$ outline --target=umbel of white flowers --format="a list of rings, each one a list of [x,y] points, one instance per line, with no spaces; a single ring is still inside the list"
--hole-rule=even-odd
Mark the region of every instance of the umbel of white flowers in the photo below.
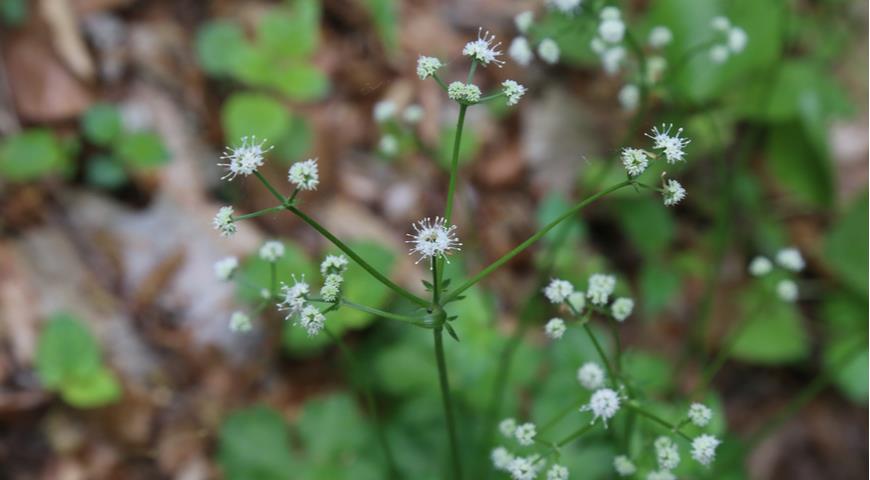
[[[455,251],[459,251],[462,245],[455,234],[456,226],[447,224],[446,219],[435,216],[434,220],[427,217],[413,224],[414,233],[406,235],[411,238],[405,242],[411,244],[409,255],[419,255],[418,263],[425,259],[430,259],[430,269],[437,258],[447,259],[448,255]]]

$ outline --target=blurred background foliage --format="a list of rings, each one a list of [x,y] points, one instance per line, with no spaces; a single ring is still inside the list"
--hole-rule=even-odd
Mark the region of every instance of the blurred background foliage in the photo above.
[[[559,342],[545,345],[537,328],[550,316],[538,293],[540,280],[553,275],[581,284],[594,271],[620,272],[619,293],[638,298],[638,310],[627,327],[625,369],[667,416],[699,377],[702,364],[729,341],[729,326],[742,319],[732,358],[707,399],[716,414],[712,432],[725,438],[722,455],[711,471],[683,461],[679,478],[864,478],[867,469],[868,327],[867,56],[866,3],[843,0],[656,0],[619,3],[634,35],[643,39],[656,24],[669,27],[675,40],[663,51],[669,65],[678,65],[690,50],[709,41],[709,19],[724,14],[748,33],[750,47],[721,66],[696,54],[658,86],[642,125],[670,122],[684,126],[692,140],[688,162],[678,167],[690,193],[687,205],[673,211],[635,192],[621,192],[546,237],[535,252],[449,308],[461,341],[448,344],[447,363],[458,406],[463,461],[478,479],[489,475],[487,423],[496,415],[543,421],[573,402],[586,400],[574,373],[595,351],[575,329]],[[414,80],[413,61],[419,53],[454,59],[481,23],[506,42],[516,33],[511,18],[525,7],[540,11],[533,36],[556,38],[563,56],[556,67],[533,66],[526,75],[534,111],[559,115],[544,105],[545,92],[564,91],[592,117],[586,126],[604,137],[584,152],[572,152],[567,190],[536,181],[528,138],[542,139],[535,118],[497,104],[480,110],[463,140],[460,230],[466,250],[448,266],[455,283],[562,212],[580,194],[621,179],[620,169],[608,167],[629,118],[616,112],[619,82],[602,74],[590,44],[594,30],[588,20],[545,11],[535,2],[262,1],[224,2],[0,0],[2,50],[0,148],[1,271],[15,272],[45,227],[60,224],[65,235],[113,253],[104,256],[82,255],[87,270],[101,271],[132,260],[112,250],[125,244],[101,239],[106,225],[197,190],[203,198],[252,207],[264,204],[254,185],[216,183],[218,150],[250,134],[273,143],[269,176],[281,178],[286,165],[309,156],[323,156],[325,185],[307,207],[320,208],[334,197],[362,206],[337,220],[354,237],[350,245],[375,267],[410,284],[417,279],[397,240],[415,214],[437,211],[453,138],[455,113]],[[39,308],[10,307],[14,289],[1,296],[0,400],[0,478],[225,478],[234,480],[384,478],[384,464],[359,387],[375,390],[380,421],[407,478],[439,478],[447,450],[429,335],[347,309],[327,315],[330,331],[347,339],[363,369],[348,368],[329,336],[309,337],[271,313],[262,312],[260,333],[240,345],[223,333],[217,350],[194,341],[184,317],[197,309],[159,300],[173,284],[156,269],[137,276],[111,275],[102,288],[120,300],[88,300],[94,309],[33,300]],[[72,114],[30,109],[24,83],[50,77],[20,59],[45,42],[60,52],[58,21],[46,11],[65,11],[85,50],[103,67],[114,57],[95,27],[95,16],[128,33],[125,72],[89,78]],[[246,252],[239,287],[214,311],[230,312],[228,304],[253,305],[271,277],[251,237],[229,248],[178,226],[208,221],[209,208],[169,207],[203,216],[164,224],[155,216],[131,235],[166,236],[186,250],[206,249],[213,257],[192,266],[202,272],[222,252]],[[285,243],[286,255],[277,263],[278,278],[315,277],[319,258],[334,251],[299,225],[269,217],[249,228]],[[799,245],[811,265],[800,277],[801,302],[775,302],[775,278],[753,279],[744,273],[749,259]],[[131,375],[124,347],[100,344],[114,337],[88,315],[125,305],[111,320],[127,324],[154,355],[167,357],[144,375]],[[563,460],[574,478],[611,478],[612,442],[606,430],[564,449]],[[206,152],[180,165],[190,140],[137,109],[156,91],[176,104]],[[346,275],[348,299],[390,311],[413,309],[353,264]],[[789,428],[757,434],[805,385],[832,386]],[[430,120],[418,127],[395,119],[380,124],[371,119],[372,106],[383,99],[423,104]],[[89,232],[86,212],[62,208],[73,194],[105,198],[132,212],[104,218]],[[87,412],[114,418],[126,408],[145,411],[145,434],[132,440]],[[135,35],[177,50],[136,57]],[[112,459],[102,471],[82,438],[97,439]],[[17,357],[21,328],[34,330],[35,354]],[[492,389],[507,350],[513,353],[505,391]],[[399,136],[399,149],[372,154],[383,132]],[[160,193],[186,167],[201,174],[181,180],[180,194]],[[380,203],[399,179],[416,193]],[[199,276],[181,296],[216,288]],[[167,255],[152,242],[134,253],[144,257]],[[11,273],[4,286],[39,278]],[[225,318],[206,315],[214,330],[225,330]],[[489,70],[479,74],[488,85],[503,74]],[[804,459],[794,459],[794,444],[811,450]],[[552,430],[557,437],[576,427],[565,423]],[[187,414],[174,431],[166,423]],[[85,476],[60,477],[65,468]],[[63,443],[70,430],[81,440]]]

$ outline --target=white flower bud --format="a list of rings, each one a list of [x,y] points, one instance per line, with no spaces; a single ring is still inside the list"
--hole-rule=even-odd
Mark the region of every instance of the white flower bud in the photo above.
[[[560,318],[551,318],[545,326],[545,334],[550,338],[555,340],[561,338],[564,334],[566,330],[566,326],[564,321]]]
[[[529,65],[533,59],[534,55],[528,41],[525,37],[520,36],[513,39],[509,48],[508,51],[509,56],[518,64],[525,67]]]
[[[553,40],[549,38],[545,38],[539,43],[537,50],[538,54],[542,59],[545,62],[549,64],[554,64],[558,62],[560,55],[560,50],[558,44]]]
[[[230,256],[218,261],[214,263],[213,267],[215,275],[218,280],[225,281],[229,280],[239,265],[238,258]]]
[[[589,390],[596,390],[602,387],[604,383],[605,374],[602,368],[597,363],[589,361],[585,363],[578,369],[577,376],[579,383],[585,388]]]

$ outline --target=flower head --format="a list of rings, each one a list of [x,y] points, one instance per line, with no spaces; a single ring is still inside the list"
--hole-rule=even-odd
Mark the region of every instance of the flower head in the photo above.
[[[525,94],[526,90],[524,86],[513,80],[505,80],[502,84],[503,92],[507,98],[507,105],[513,105],[517,104],[520,98]]]
[[[399,151],[399,147],[400,147],[398,139],[394,135],[390,134],[384,134],[380,139],[378,143],[378,150],[387,157],[391,157],[396,155]]]
[[[233,207],[229,206],[224,206],[219,209],[212,222],[214,228],[220,232],[221,236],[227,237],[233,235],[237,230],[237,226],[233,217],[234,213]]]
[[[594,414],[591,423],[593,423],[600,418],[607,428],[607,421],[615,416],[621,405],[622,398],[620,394],[609,388],[601,388],[593,393],[588,404],[584,406],[580,409],[581,412],[590,411]]]
[[[515,457],[508,466],[508,470],[511,476],[512,480],[533,480],[537,477],[538,471],[538,458],[535,454],[534,456],[524,457]]]
[[[672,206],[677,204],[686,197],[686,190],[677,180],[670,179],[665,182],[663,190],[664,205],[668,206]]]
[[[691,454],[694,459],[703,465],[708,466],[712,463],[715,458],[715,453],[716,449],[721,443],[721,441],[712,435],[704,434],[695,438],[692,442],[692,450]]]
[[[417,124],[423,119],[424,113],[423,107],[417,104],[413,104],[406,107],[403,112],[402,116],[405,121],[410,124]]]
[[[557,43],[552,38],[544,38],[539,44],[537,50],[538,55],[548,64],[554,64],[559,61],[560,53],[560,49]]]
[[[646,480],[676,480],[676,476],[669,471],[665,470],[659,471],[653,471],[647,474]]]
[[[415,232],[407,235],[412,239],[405,241],[412,245],[409,254],[414,254],[421,255],[417,262],[418,263],[426,258],[433,260],[440,257],[446,259],[451,252],[460,250],[461,244],[455,235],[456,225],[448,225],[446,219],[439,217],[435,217],[434,221],[427,217],[413,225]]]
[[[625,297],[620,297],[615,300],[611,306],[611,314],[617,321],[622,322],[631,315],[634,307],[634,303],[633,299]]]
[[[727,45],[715,45],[709,49],[709,56],[712,61],[717,64],[722,64],[729,58],[730,52]]]
[[[699,427],[703,427],[709,424],[712,419],[712,410],[708,407],[700,403],[692,403],[689,408],[688,413],[688,417],[692,423]]]
[[[545,333],[549,338],[554,339],[559,339],[565,334],[566,328],[564,320],[560,318],[551,318],[545,326]]]
[[[327,302],[334,302],[338,299],[343,281],[342,275],[334,273],[329,273],[325,278],[324,283],[320,290],[320,295],[323,300]]]
[[[671,42],[673,38],[672,32],[666,26],[656,26],[649,32],[648,42],[651,47],[656,48],[660,48],[665,46]]]
[[[609,18],[603,19],[599,25],[598,32],[600,37],[606,42],[614,44],[622,41],[625,31],[625,25],[619,17],[614,18]],[[614,7],[606,7],[605,10],[606,10]],[[617,15],[620,13],[616,10]]]
[[[690,143],[689,139],[681,137],[683,129],[679,128],[672,135],[673,124],[663,124],[660,129],[654,126],[652,134],[645,134],[654,140],[654,144],[653,148],[663,150],[668,164],[672,164],[684,160],[684,149]]]
[[[710,25],[716,30],[723,31],[727,31],[731,25],[730,21],[727,17],[721,16],[715,16],[711,21]]]
[[[551,303],[558,304],[563,302],[574,292],[574,288],[570,282],[564,280],[553,278],[544,290],[544,294]]]
[[[332,273],[337,274],[343,274],[347,269],[349,263],[347,257],[341,254],[337,255],[328,254],[320,264],[320,273],[325,276]]]
[[[304,275],[297,279],[294,274],[291,278],[294,284],[289,286],[283,283],[281,285],[281,292],[283,299],[278,305],[278,310],[287,311],[286,320],[294,315],[301,312],[306,305],[306,297],[310,291],[310,286],[304,279]]]
[[[309,159],[304,161],[295,163],[290,167],[288,174],[288,180],[298,188],[302,190],[315,190],[319,183],[319,177],[317,159]]]
[[[493,449],[490,455],[491,460],[495,469],[501,471],[506,471],[511,463],[514,459],[514,457],[506,448],[502,447],[498,447]]]
[[[748,35],[741,27],[733,27],[729,30],[728,35],[727,44],[732,53],[739,53],[744,50],[748,42]]]
[[[660,469],[669,471],[674,469],[679,465],[680,459],[679,451],[677,445],[671,438],[664,436],[660,436],[655,440],[654,445],[658,465]]]
[[[616,283],[616,279],[613,275],[598,274],[594,274],[589,277],[588,283],[587,296],[592,304],[599,305],[606,305],[610,296],[614,291]]]
[[[798,288],[797,284],[793,281],[788,279],[784,279],[777,283],[776,289],[778,297],[784,301],[789,302],[793,302],[797,300],[798,296]]]
[[[620,67],[626,56],[626,49],[621,46],[615,46],[617,47],[607,48],[601,53],[601,59],[604,71],[609,75],[613,75],[619,72]]]
[[[621,88],[618,94],[618,99],[623,109],[630,111],[636,110],[638,106],[640,98],[640,90],[638,86],[633,84],[627,84]]]
[[[257,143],[255,136],[250,137],[246,136],[241,138],[242,142],[239,147],[227,147],[224,153],[220,158],[228,163],[217,164],[227,168],[227,174],[220,178],[233,180],[237,175],[247,176],[257,171],[264,163],[264,155],[273,148],[271,147],[265,147],[266,140]]]
[[[568,469],[562,465],[554,464],[550,468],[547,472],[546,480],[567,480],[569,475]]]
[[[480,27],[478,33],[478,39],[467,43],[463,49],[462,54],[471,57],[484,66],[494,63],[500,68],[505,62],[497,58],[502,52],[498,48],[502,42],[495,43],[495,36],[484,30]]]
[[[508,49],[508,55],[517,63],[522,66],[528,66],[534,58],[534,55],[528,41],[525,37],[520,36],[513,39]]]
[[[501,421],[498,426],[499,430],[504,436],[509,438],[513,437],[515,432],[517,428],[517,421],[513,418],[506,418]]]
[[[308,304],[300,312],[298,321],[296,323],[305,329],[309,336],[315,336],[322,330],[325,322],[325,317],[316,306]]]
[[[466,84],[459,81],[455,81],[448,85],[448,97],[453,100],[463,104],[472,104],[478,102],[481,97],[481,90],[475,84]]]
[[[776,262],[781,266],[786,269],[798,272],[805,268],[805,262],[799,250],[793,247],[789,247],[780,250],[776,255]]]
[[[247,332],[251,330],[252,326],[251,321],[249,316],[243,312],[237,311],[231,315],[229,325],[230,330],[234,332]]]
[[[636,471],[636,467],[626,455],[620,455],[615,457],[613,461],[613,465],[614,469],[618,475],[624,477],[633,475]]]
[[[377,123],[382,123],[394,117],[397,109],[395,102],[388,100],[383,100],[375,103],[373,110],[373,116]]]
[[[749,271],[751,275],[758,277],[763,276],[771,272],[773,265],[771,261],[767,258],[763,256],[756,256],[751,262],[749,266]]]
[[[582,2],[582,0],[548,0],[547,2],[550,7],[558,10],[564,13],[570,13],[579,6]]]
[[[419,78],[424,80],[434,75],[443,65],[441,61],[438,58],[426,56],[419,56],[417,62],[416,72]]]
[[[527,422],[518,426],[517,427],[514,433],[515,438],[520,445],[527,446],[534,444],[534,439],[537,434],[535,424]]]
[[[534,20],[534,12],[526,10],[514,16],[514,22],[517,28],[521,33],[525,33],[531,26]]]
[[[268,241],[262,245],[259,251],[259,257],[268,262],[275,262],[285,254],[285,247],[280,241]]]
[[[214,263],[213,267],[216,278],[222,281],[226,281],[229,280],[238,267],[239,263],[237,257],[230,256],[218,261]]]
[[[578,369],[577,378],[580,384],[585,388],[589,390],[597,390],[603,386],[605,375],[603,370],[597,363],[589,361],[585,363]]]
[[[646,170],[649,161],[647,154],[644,150],[635,148],[624,148],[621,155],[624,166],[629,176],[634,177],[641,175]]]
[[[621,18],[621,12],[617,7],[613,6],[605,6],[601,11],[599,15],[602,20],[616,20]]]

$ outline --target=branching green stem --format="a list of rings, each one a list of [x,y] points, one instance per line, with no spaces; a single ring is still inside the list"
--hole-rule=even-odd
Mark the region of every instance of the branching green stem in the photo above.
[[[633,400],[626,401],[626,406],[630,409],[660,425],[672,431],[690,443],[692,442],[692,438],[681,431],[678,425],[674,424],[643,408],[640,404]]]
[[[460,105],[455,136],[450,169],[450,175],[446,202],[444,212],[444,217],[448,225],[451,223],[452,214],[455,190],[458,173],[458,161],[465,116],[468,105]]]

